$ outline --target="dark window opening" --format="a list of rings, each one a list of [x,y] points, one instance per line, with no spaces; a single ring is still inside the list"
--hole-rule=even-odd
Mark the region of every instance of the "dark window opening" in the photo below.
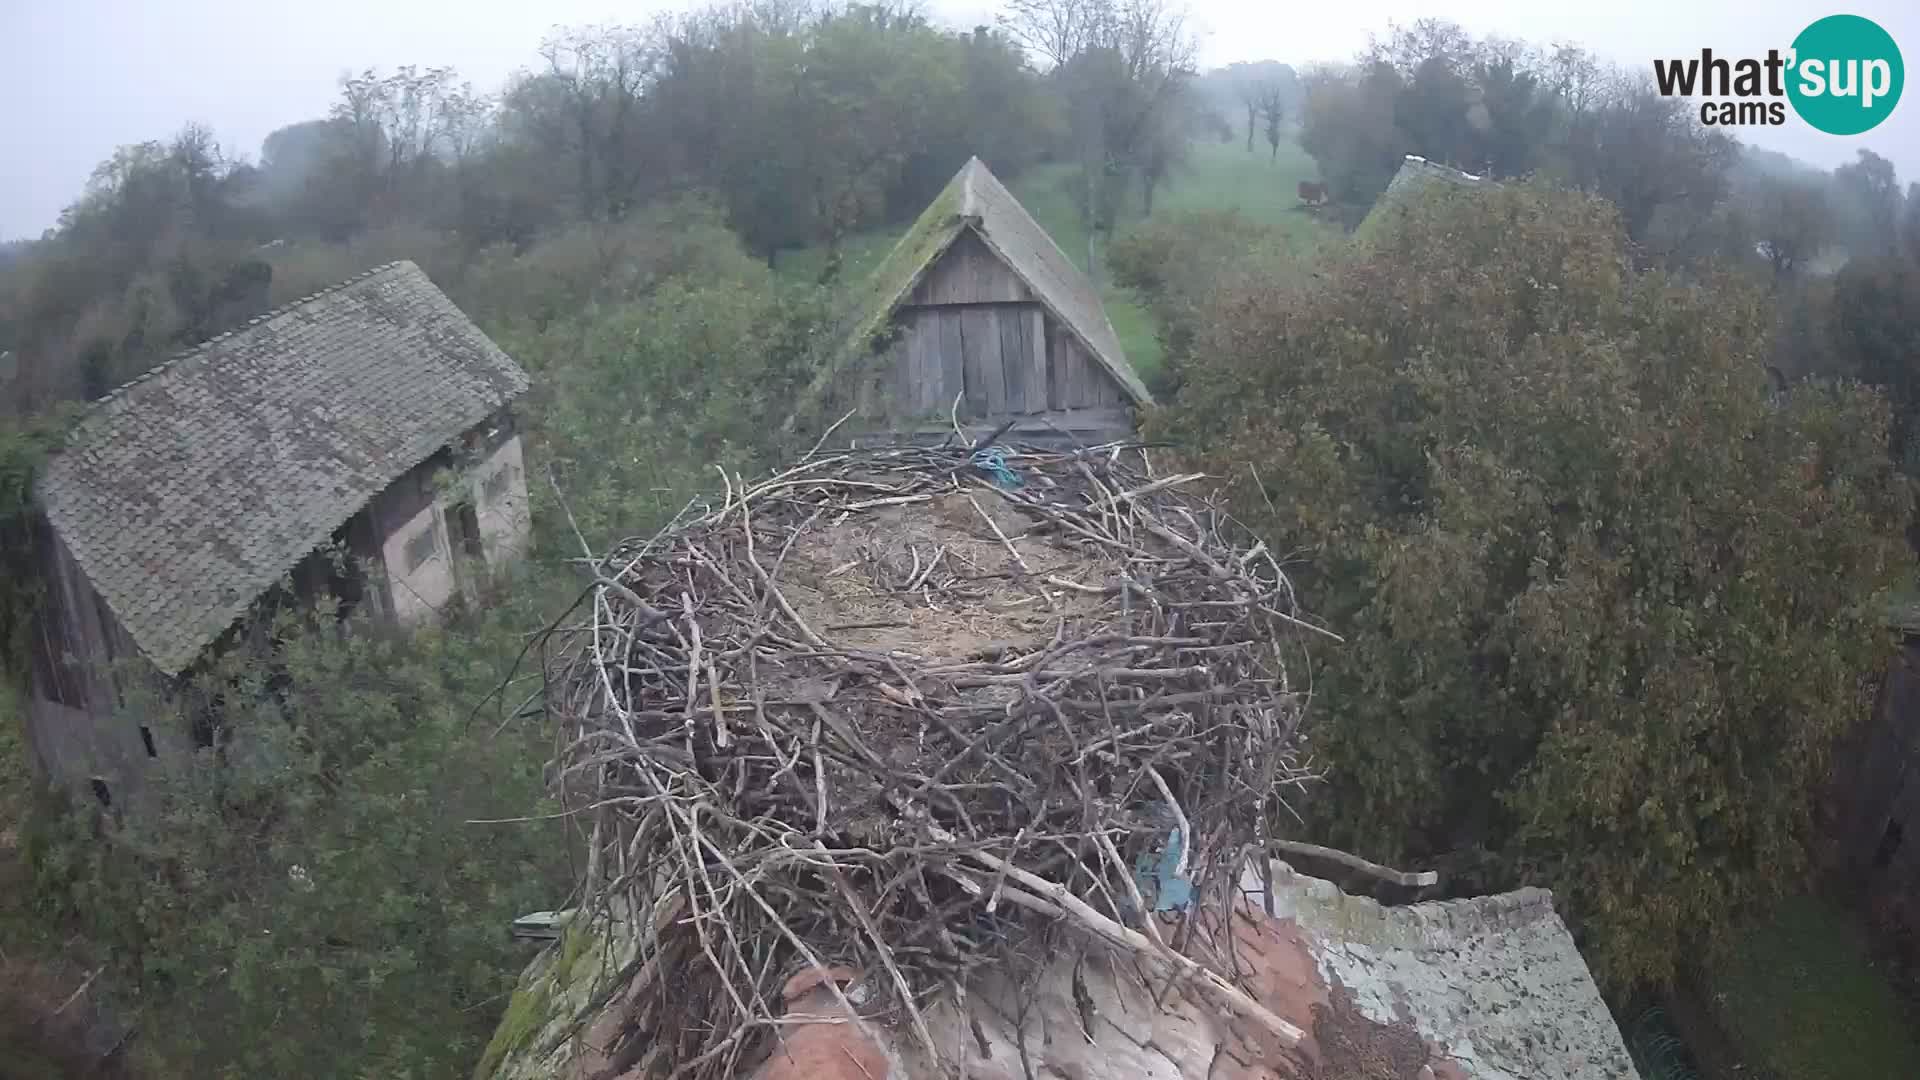
[[[146,754],[150,758],[158,758],[155,742],[150,728],[144,724],[140,724],[139,730]]]
[[[224,707],[224,695],[207,692],[196,692],[188,710],[190,737],[196,750],[211,749],[216,743]]]
[[[1885,869],[1890,865],[1903,840],[1903,824],[1897,820],[1888,822],[1873,856],[1872,867],[1876,870]]]
[[[100,777],[93,777],[90,781],[92,791],[95,797],[103,808],[111,808],[112,802],[110,790],[105,780]]]
[[[464,502],[447,509],[446,520],[450,544],[456,554],[471,559],[481,559],[483,555],[482,540],[475,506],[469,502]]]

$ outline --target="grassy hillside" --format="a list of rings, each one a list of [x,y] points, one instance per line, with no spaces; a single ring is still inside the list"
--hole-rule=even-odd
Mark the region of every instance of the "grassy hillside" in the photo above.
[[[1195,210],[1236,210],[1250,220],[1279,229],[1291,254],[1306,260],[1340,231],[1297,208],[1297,182],[1317,177],[1315,163],[1297,144],[1288,140],[1272,158],[1264,144],[1247,154],[1242,143],[1197,143],[1189,165],[1156,193],[1154,217]],[[1034,168],[1011,183],[1010,188],[1077,266],[1087,269],[1088,237],[1070,192],[1076,169],[1063,163]],[[1122,347],[1144,379],[1152,381],[1160,366],[1161,351],[1154,319],[1129,291],[1115,286],[1103,277],[1100,282],[1107,309]],[[849,239],[843,252],[843,277],[852,282],[870,273],[905,228],[904,222],[898,229],[865,233]],[[777,262],[780,272],[798,277],[816,277],[825,265],[825,249],[814,248],[783,255]],[[1137,195],[1126,209],[1120,229],[1143,218]]]

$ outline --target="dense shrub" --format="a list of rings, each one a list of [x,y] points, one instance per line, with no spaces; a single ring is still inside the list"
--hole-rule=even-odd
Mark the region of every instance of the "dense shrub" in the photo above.
[[[542,808],[542,764],[552,747],[537,719],[502,720],[498,709],[475,709],[503,678],[542,606],[522,600],[450,628],[401,640],[364,626],[348,636],[284,621],[271,655],[232,654],[192,681],[186,699],[218,698],[223,708],[213,744],[179,767],[157,775],[143,799],[120,799],[111,813],[89,804],[42,818],[30,842],[41,915],[50,925],[73,926],[112,960],[107,980],[139,1021],[135,1057],[160,1076],[446,1076],[464,1073],[485,1041],[524,958],[507,940],[507,923],[526,911],[563,906],[575,880],[563,823],[475,824],[474,820],[524,817]],[[169,705],[131,703],[128,722],[179,723]],[[507,712],[526,699],[524,679],[504,695]]]
[[[1121,234],[1108,248],[1108,264],[1116,283],[1135,290],[1147,303],[1159,325],[1163,362],[1152,389],[1158,394],[1170,394],[1179,388],[1183,360],[1191,349],[1197,321],[1218,291],[1238,276],[1253,272],[1276,276],[1289,264],[1287,244],[1279,230],[1251,221],[1234,209],[1218,211],[1184,211],[1148,218]]]
[[[1441,860],[1463,888],[1550,884],[1584,931],[1597,974],[1612,984],[1664,976],[1731,913],[1789,883],[1802,864],[1810,795],[1835,735],[1867,708],[1870,679],[1886,644],[1879,604],[1904,559],[1897,538],[1908,509],[1885,452],[1888,406],[1858,386],[1810,384],[1769,396],[1765,297],[1728,281],[1692,286],[1630,270],[1612,208],[1579,195],[1522,187],[1437,194],[1412,206],[1404,222],[1304,286],[1247,285],[1223,297],[1203,318],[1183,397],[1157,432],[1180,439],[1277,549],[1299,554],[1307,605],[1328,615],[1350,641],[1328,651],[1316,683],[1320,748],[1331,769],[1313,818],[1326,837],[1384,859]]]
[[[500,339],[536,376],[528,409],[537,460],[550,465],[575,519],[597,550],[629,531],[650,528],[678,510],[695,490],[710,490],[718,481],[713,467],[751,471],[775,452],[777,432],[807,379],[827,307],[821,291],[777,282],[768,269],[752,263],[731,274],[697,274],[673,277],[639,300],[579,311],[535,333],[511,334]],[[580,548],[544,474],[531,478],[544,550],[576,556]]]

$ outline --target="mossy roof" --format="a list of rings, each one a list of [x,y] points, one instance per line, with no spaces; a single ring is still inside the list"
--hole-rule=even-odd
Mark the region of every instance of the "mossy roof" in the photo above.
[[[1408,206],[1423,193],[1446,186],[1471,188],[1493,183],[1482,177],[1438,164],[1418,155],[1406,155],[1395,175],[1356,230],[1356,235],[1364,238],[1372,236],[1398,207]]]
[[[1151,394],[1126,358],[1095,287],[981,160],[971,157],[920,216],[849,302],[848,328],[809,391],[809,401],[818,401],[842,372],[870,356],[877,336],[888,326],[893,313],[910,294],[925,273],[969,228],[1025,283],[1066,330],[1074,335],[1137,404],[1152,404]]]

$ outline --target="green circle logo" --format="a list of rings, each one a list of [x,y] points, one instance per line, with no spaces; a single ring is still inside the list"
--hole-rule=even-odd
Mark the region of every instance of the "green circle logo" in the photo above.
[[[1887,117],[1898,102],[1905,79],[1900,51],[1890,35],[1875,22],[1856,15],[1833,15],[1812,23],[1795,38],[1787,91],[1796,113],[1815,128],[1832,135],[1855,135],[1871,130]]]

